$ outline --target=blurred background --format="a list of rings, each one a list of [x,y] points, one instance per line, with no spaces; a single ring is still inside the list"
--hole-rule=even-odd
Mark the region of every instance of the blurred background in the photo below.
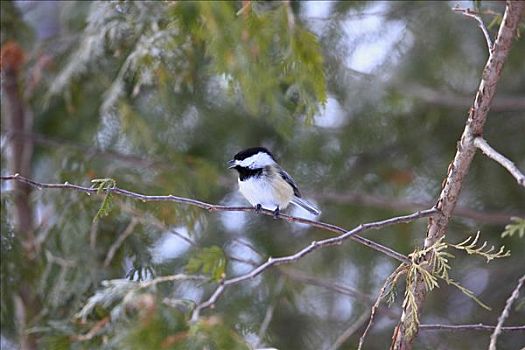
[[[323,210],[320,220],[349,229],[361,224],[432,207],[436,200],[466,120],[488,53],[484,38],[475,20],[451,11],[455,5],[479,10],[494,39],[504,10],[504,2],[381,2],[377,1],[289,2],[165,2],[1,1],[2,88],[1,175],[18,173],[41,182],[68,183],[90,186],[93,178],[112,178],[120,188],[151,195],[172,194],[225,205],[248,205],[237,191],[236,173],[226,170],[226,161],[244,147],[267,146],[298,183],[303,195]],[[100,349],[242,349],[272,347],[280,349],[355,349],[381,286],[399,262],[353,241],[320,250],[293,264],[270,269],[258,277],[228,288],[213,309],[203,310],[199,323],[189,324],[192,307],[211,295],[220,276],[232,277],[249,271],[268,258],[292,254],[312,241],[330,237],[328,232],[249,213],[210,213],[197,208],[169,202],[142,202],[117,196],[111,198],[107,212],[97,214],[104,198],[66,190],[35,189],[5,181],[1,185],[1,349]],[[443,284],[428,296],[420,323],[494,325],[525,266],[523,237],[501,235],[511,216],[525,216],[525,192],[501,166],[478,153],[473,162],[446,238],[455,244],[478,232],[490,245],[510,247],[512,256],[487,263],[484,259],[453,251],[451,276],[493,309],[486,311],[454,287]],[[525,39],[515,40],[485,126],[485,138],[495,148],[525,170]],[[366,232],[364,236],[407,255],[424,242],[427,220]],[[490,333],[421,331],[416,339],[416,349],[470,349],[487,347]],[[380,308],[364,349],[387,349],[400,312],[404,289],[401,282],[394,305]],[[179,273],[208,275],[213,281],[184,281],[164,283],[137,291],[123,301],[128,280],[144,280]],[[517,349],[525,344],[525,333],[502,333],[498,344],[503,349]],[[525,309],[522,297],[505,325],[523,324]],[[298,210],[290,213],[301,216],[309,214]]]

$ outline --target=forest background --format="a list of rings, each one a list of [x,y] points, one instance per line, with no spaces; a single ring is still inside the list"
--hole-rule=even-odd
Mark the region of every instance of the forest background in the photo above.
[[[367,1],[301,2],[73,2],[1,2],[2,86],[1,176],[18,174],[41,183],[73,184],[91,188],[92,195],[73,190],[41,188],[6,179],[1,184],[1,349],[16,348],[19,342],[24,349],[146,348],[201,349],[205,348],[356,349],[382,287],[394,301],[389,308],[384,301],[378,308],[363,348],[384,349],[389,345],[406,297],[404,276],[392,283],[392,274],[414,249],[423,247],[429,215],[415,215],[420,219],[359,234],[394,253],[386,254],[349,239],[338,245],[321,247],[284,265],[269,266],[255,276],[220,289],[222,281],[247,274],[273,257],[290,256],[313,243],[335,236],[325,230],[247,211],[204,210],[196,206],[170,201],[142,201],[113,192],[116,187],[145,195],[173,195],[226,206],[247,206],[237,191],[236,176],[225,164],[240,149],[261,144],[271,149],[307,197],[324,211],[319,220],[349,230],[362,224],[427,210],[436,205],[489,55],[485,36],[475,19],[452,7],[474,10],[485,23],[489,36],[495,39],[506,7],[504,2],[385,2]],[[430,293],[420,314],[415,348],[466,349],[487,347],[493,328],[452,330],[431,325],[494,325],[523,272],[525,191],[503,167],[478,152],[470,166],[445,241],[455,245],[471,237],[465,245],[447,246],[450,279],[472,292],[489,311],[444,278]],[[525,91],[525,40],[519,35],[513,40],[482,135],[493,147],[524,169]],[[505,324],[522,328],[504,330],[497,341],[501,349],[514,349],[525,344],[523,296],[512,307]],[[464,249],[479,232],[480,237],[471,250]],[[287,213],[315,220],[298,209]],[[486,241],[488,246],[470,255]]]

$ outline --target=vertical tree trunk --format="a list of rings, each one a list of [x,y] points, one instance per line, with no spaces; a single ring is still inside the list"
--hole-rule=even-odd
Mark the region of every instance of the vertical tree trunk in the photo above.
[[[32,142],[28,139],[20,136],[31,130],[32,125],[30,113],[26,110],[19,86],[19,73],[23,62],[24,52],[16,42],[8,42],[2,46],[1,55],[2,92],[4,99],[3,111],[5,115],[5,122],[11,133],[8,146],[7,166],[11,174],[18,173],[24,176],[31,176]],[[14,219],[15,231],[25,251],[24,257],[30,265],[36,258],[38,249],[34,234],[33,210],[30,199],[31,187],[22,183],[14,183]],[[37,349],[36,338],[25,333],[28,322],[38,311],[38,302],[31,283],[26,281],[17,286],[11,286],[18,289],[18,294],[15,294],[13,302],[15,306],[21,346],[22,350]]]
[[[447,233],[449,220],[458,200],[462,185],[476,151],[474,143],[475,137],[482,135],[484,126],[502,69],[512,45],[522,15],[525,9],[525,2],[519,1],[507,1],[505,13],[495,42],[490,51],[490,55],[483,71],[481,81],[463,133],[457,147],[457,152],[453,161],[449,166],[447,177],[444,182],[443,188],[436,206],[441,211],[433,218],[429,219],[427,235],[424,244],[424,248],[429,248]],[[410,305],[406,306],[393,335],[392,348],[404,350],[412,349],[412,344],[417,334],[413,332],[407,332],[408,327],[406,317],[407,313],[415,311],[420,316],[427,293],[423,280],[420,275],[412,291],[416,300],[417,310],[410,310]],[[430,261],[430,253],[425,260]]]

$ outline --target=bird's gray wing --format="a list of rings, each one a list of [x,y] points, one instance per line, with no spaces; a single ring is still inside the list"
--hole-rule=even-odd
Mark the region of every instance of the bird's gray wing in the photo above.
[[[300,192],[297,185],[291,176],[283,169],[279,167],[279,169],[278,171],[281,177],[288,183],[292,186],[294,193],[295,196],[300,198],[301,196]]]

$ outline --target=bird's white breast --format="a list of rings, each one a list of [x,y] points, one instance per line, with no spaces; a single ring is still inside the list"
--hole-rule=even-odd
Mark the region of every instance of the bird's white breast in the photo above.
[[[282,209],[286,208],[291,198],[285,201],[275,195],[275,190],[268,181],[264,180],[260,177],[251,177],[241,181],[239,178],[239,189],[242,195],[249,201],[251,205],[255,206],[259,203],[264,209],[274,210],[278,207]]]

